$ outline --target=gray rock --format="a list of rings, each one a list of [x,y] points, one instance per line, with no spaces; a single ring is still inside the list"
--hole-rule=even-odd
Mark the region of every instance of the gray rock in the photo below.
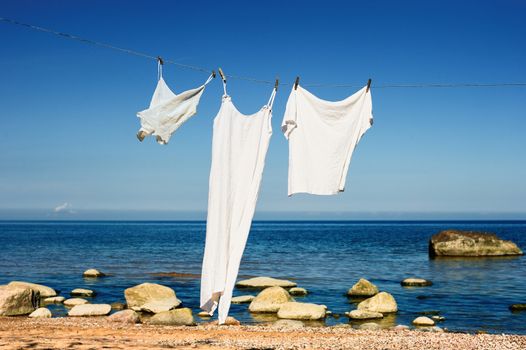
[[[374,312],[365,310],[352,310],[352,311],[348,313],[348,317],[352,319],[358,320],[373,319],[378,319],[383,318],[383,314],[378,312]]]
[[[418,278],[405,278],[401,283],[402,286],[407,287],[420,287],[431,286],[433,283],[430,281],[424,279]]]
[[[260,292],[253,301],[249,304],[249,311],[255,313],[276,313],[280,309],[281,305],[287,302],[294,301],[294,300],[290,295],[284,288],[276,286],[267,288]]]
[[[149,319],[148,323],[154,325],[175,325],[179,326],[184,325],[186,326],[195,325],[194,319],[192,313],[192,311],[188,308],[181,308],[168,311],[164,311],[156,314]]]
[[[11,316],[31,314],[39,305],[39,293],[30,288],[13,286],[7,285],[9,286],[0,286],[0,316]]]
[[[125,323],[132,324],[139,323],[140,321],[139,315],[134,311],[130,309],[125,310],[119,311],[109,316],[108,317],[109,320],[113,322]]]
[[[432,319],[425,316],[420,316],[413,320],[412,323],[417,326],[434,326],[435,324],[435,323]]]
[[[41,307],[32,312],[29,316],[31,318],[51,318],[52,316],[52,314],[50,310],[44,307]]]
[[[111,306],[108,304],[83,304],[74,306],[68,313],[68,316],[82,317],[87,316],[103,316],[108,315],[111,311]]]
[[[398,311],[397,305],[396,301],[392,295],[386,292],[380,292],[374,296],[365,300],[358,304],[357,309],[360,310],[365,310],[374,312],[385,313],[393,313]]]
[[[307,290],[304,288],[294,287],[290,289],[289,290],[289,294],[293,296],[304,296],[308,294]]]
[[[133,309],[138,308],[143,311],[157,313],[170,310],[175,308],[181,304],[181,302],[176,296],[175,292],[170,288],[162,285],[151,283],[144,283],[125,290],[125,296],[128,307]]]
[[[71,307],[72,306],[74,306],[86,304],[89,302],[85,299],[79,298],[69,298],[71,299],[67,299],[64,301],[64,305]]]
[[[253,288],[262,289],[276,286],[284,288],[290,288],[295,287],[298,285],[291,281],[287,280],[277,279],[269,277],[256,277],[240,281],[236,283],[236,287],[241,288]]]
[[[77,288],[73,290],[70,293],[71,296],[92,297],[96,294],[93,290],[80,288]]]
[[[42,285],[28,282],[18,281],[13,281],[8,284],[8,286],[27,288],[30,288],[36,292],[39,292],[40,298],[44,298],[56,296],[57,294],[55,290],[54,289],[47,286]]]
[[[286,302],[280,306],[277,314],[278,318],[284,319],[307,320],[319,320],[324,318],[326,313],[326,307],[319,305],[310,303],[290,302]]]
[[[89,269],[85,271],[84,270],[83,276],[86,277],[91,278],[104,277],[105,275],[105,274],[96,269]]]
[[[523,255],[523,252],[518,248],[516,244],[510,241],[506,241],[501,239],[492,233],[477,232],[453,230],[445,230],[431,237],[429,244],[429,254],[431,257],[442,256],[450,256],[465,257],[469,256],[474,257],[491,256]]]
[[[238,304],[249,303],[253,301],[255,297],[256,296],[250,295],[243,295],[241,296],[237,296],[232,298],[231,302],[234,304]]]
[[[348,290],[347,295],[351,297],[371,297],[375,295],[379,292],[377,287],[369,281],[365,279],[361,278],[359,278],[361,279]]]
[[[57,296],[55,297],[50,297],[43,299],[43,302],[49,304],[60,304],[64,302],[66,298],[62,296]]]

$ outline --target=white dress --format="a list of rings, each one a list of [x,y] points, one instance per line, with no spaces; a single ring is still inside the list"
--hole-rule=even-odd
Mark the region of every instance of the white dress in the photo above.
[[[272,132],[271,124],[272,104],[275,93],[275,88],[268,103],[253,115],[243,115],[236,109],[229,95],[223,96],[220,110],[214,120],[213,131],[212,160],[209,184],[208,214],[207,219],[205,249],[202,268],[200,304],[202,308],[212,316],[219,303],[218,318],[220,324],[224,323],[227,317],[242,255],[245,247],[256,205],[269,142]]]
[[[354,94],[343,100],[334,102],[322,100],[298,85],[297,89],[293,88],[288,100],[282,124],[282,129],[289,142],[289,159],[288,196],[298,193],[307,193],[319,195],[332,195],[344,191],[346,178],[353,152],[362,136],[371,126],[373,121],[371,91],[366,92],[366,86]]]

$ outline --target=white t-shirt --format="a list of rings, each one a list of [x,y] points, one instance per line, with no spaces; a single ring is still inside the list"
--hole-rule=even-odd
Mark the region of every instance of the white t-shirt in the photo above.
[[[285,137],[289,140],[289,159],[288,196],[298,193],[307,193],[319,195],[333,195],[344,191],[346,178],[353,151],[364,133],[371,127],[373,121],[371,91],[367,92],[365,87],[343,100],[334,102],[322,100],[298,85],[297,89],[293,88],[288,100],[282,126]]]

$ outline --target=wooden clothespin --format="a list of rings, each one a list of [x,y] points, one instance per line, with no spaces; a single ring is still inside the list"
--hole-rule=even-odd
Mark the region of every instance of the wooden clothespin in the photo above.
[[[218,70],[221,77],[224,83],[226,83],[226,78],[221,68],[219,66]]]
[[[299,83],[300,78],[301,77],[297,76],[295,81],[294,88],[296,91]]]
[[[274,89],[277,91],[279,83],[279,78],[276,78],[275,83]]]
[[[372,80],[370,79],[368,79],[366,91],[366,93],[369,92]]]
[[[157,59],[160,64],[160,65],[164,65],[164,60],[159,56],[158,55]]]

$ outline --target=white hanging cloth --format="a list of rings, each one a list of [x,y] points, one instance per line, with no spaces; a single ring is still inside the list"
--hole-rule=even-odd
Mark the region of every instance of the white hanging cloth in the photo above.
[[[271,123],[273,102],[276,92],[274,88],[268,103],[257,112],[251,115],[242,115],[232,103],[231,97],[226,94],[226,84],[224,84],[225,91],[220,110],[214,120],[212,150],[212,161],[209,182],[209,194],[205,249],[202,270],[200,306],[212,316],[218,306],[219,324],[223,324],[228,316],[233,290],[236,280],[243,252],[245,247],[256,205],[269,142],[272,132]]]
[[[333,195],[344,191],[346,178],[354,149],[363,135],[371,126],[373,121],[371,92],[365,87],[354,94],[343,100],[334,102],[322,100],[300,86],[293,87],[287,103],[286,109],[282,124],[282,130],[289,143],[289,157],[288,196],[298,193],[307,193],[319,195]]]
[[[159,61],[158,66],[158,82],[148,109],[138,112],[137,115],[140,119],[141,127],[136,137],[141,141],[148,135],[154,135],[159,144],[167,144],[171,136],[177,129],[197,112],[197,107],[206,85],[213,79],[213,74],[209,76],[205,83],[197,88],[185,91],[177,95],[171,91],[165,82],[162,76],[162,65]]]

